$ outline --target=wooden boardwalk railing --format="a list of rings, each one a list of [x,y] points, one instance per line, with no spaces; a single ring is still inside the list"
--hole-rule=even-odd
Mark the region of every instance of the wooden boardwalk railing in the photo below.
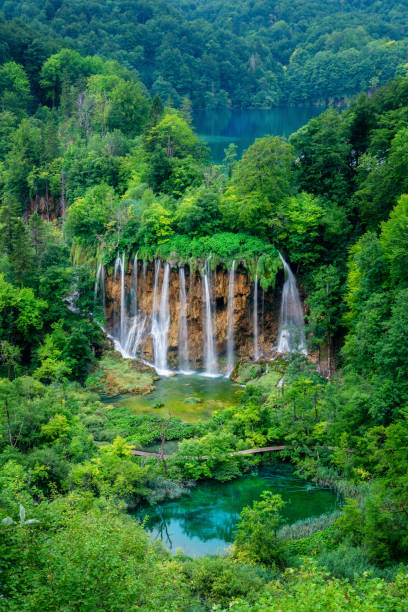
[[[285,446],[270,446],[272,447],[267,447],[251,449],[248,449],[226,453],[226,455],[230,456],[245,455],[255,454],[269,452],[275,452],[283,450],[289,447]],[[145,451],[132,450],[132,455],[151,458],[165,459],[169,459],[176,455],[163,455],[159,453],[152,453]],[[215,458],[217,457],[203,456],[184,456],[185,459],[190,460],[206,460],[210,458]]]
[[[294,448],[286,445],[282,445],[280,446],[274,446],[250,449],[248,449],[226,453],[227,456],[247,455],[263,453],[270,452],[278,452],[287,449]],[[132,455],[150,458],[164,459],[166,460],[176,456],[174,455],[163,455],[159,453],[151,453],[146,451],[132,450]],[[187,460],[207,460],[211,458],[218,458],[214,456],[180,456]],[[334,447],[328,445],[326,448],[328,450],[334,450]],[[352,453],[354,450],[348,450],[346,451]]]

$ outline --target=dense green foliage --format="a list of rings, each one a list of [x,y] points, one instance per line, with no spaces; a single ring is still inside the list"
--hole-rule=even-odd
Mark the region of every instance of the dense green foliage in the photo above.
[[[96,1],[84,3],[77,0],[14,0],[1,0],[0,7],[7,19],[20,19],[31,25],[35,30],[58,40],[58,44],[74,48],[84,55],[97,53],[119,62],[134,73],[138,73],[151,92],[180,107],[186,97],[197,107],[271,107],[284,103],[321,102],[328,99],[340,99],[384,83],[399,73],[405,74],[407,43],[405,32],[407,4],[405,0],[383,2],[322,0],[309,2],[286,0],[247,2],[187,0],[155,1],[138,0],[130,3],[123,0]]]
[[[4,35],[0,68],[1,121],[0,138],[0,568],[2,572],[0,610],[66,609],[223,610],[405,610],[407,597],[408,523],[408,382],[408,286],[407,263],[408,201],[408,78],[401,76],[369,96],[361,95],[342,114],[330,108],[287,140],[269,136],[257,140],[238,162],[228,149],[224,167],[214,167],[192,127],[188,102],[179,110],[150,95],[135,73],[137,59],[129,52],[123,59],[121,42],[102,51],[124,61],[124,65],[47,42],[21,24],[0,24]],[[308,341],[314,360],[299,355],[275,361],[266,373],[265,364],[244,365],[237,374],[247,385],[239,404],[219,411],[206,421],[191,425],[176,419],[136,415],[127,408],[108,405],[83,387],[106,390],[108,370],[115,377],[109,391],[151,386],[152,376],[107,355],[102,332],[103,314],[94,300],[95,267],[100,260],[109,268],[119,252],[151,259],[158,255],[175,264],[192,259],[192,265],[202,266],[205,256],[212,255],[213,264],[229,264],[232,258],[244,260],[251,276],[257,272],[264,290],[274,282],[279,268],[278,248],[293,265],[306,295]],[[293,462],[302,476],[338,489],[346,499],[341,514],[281,528],[279,496],[267,495],[242,511],[233,548],[228,557],[194,560],[179,555],[173,558],[125,516],[124,509],[183,494],[187,482],[210,478],[225,482],[255,468],[261,458],[231,452],[271,444],[287,445],[279,458]],[[276,64],[301,43],[314,61],[323,43],[340,53],[343,40],[331,32],[336,15],[329,2],[327,18],[321,19],[322,4],[314,2],[312,35],[295,23],[285,50],[270,50]],[[397,34],[398,10],[390,4],[387,24],[380,5],[365,34],[343,27],[342,34],[372,50],[383,48],[370,40]],[[26,2],[23,9],[40,31],[46,21],[63,28],[72,8],[82,24],[86,9],[70,3],[46,2],[42,8]],[[260,26],[263,3],[242,26],[243,4],[235,7],[237,19],[225,27],[226,35],[246,39],[257,28],[254,44],[269,38]],[[166,462],[134,457],[130,451],[162,440],[164,428],[168,440],[180,440],[176,454]],[[219,27],[215,1],[206,7],[180,2],[187,20],[201,10],[203,18]],[[64,39],[90,44],[73,17]],[[154,10],[144,4],[143,33],[153,26]],[[355,13],[343,2],[341,23],[353,23]],[[120,39],[123,14],[112,9]],[[156,37],[160,34],[167,7],[155,22]],[[292,20],[290,9],[281,3],[276,12]],[[2,3],[8,17],[20,3]],[[357,9],[366,15],[371,3],[358,3]],[[184,67],[175,50],[170,51],[180,69]],[[384,46],[399,51],[404,42]]]

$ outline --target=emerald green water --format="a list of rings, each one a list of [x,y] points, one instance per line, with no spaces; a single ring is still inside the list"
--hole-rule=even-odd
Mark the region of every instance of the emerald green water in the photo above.
[[[226,378],[207,378],[197,375],[184,376],[178,375],[170,378],[162,378],[155,383],[155,391],[145,395],[129,395],[116,400],[115,404],[124,407],[128,408],[138,414],[155,414],[165,416],[171,415],[179,418],[186,422],[196,422],[200,419],[207,419],[216,411],[228,406],[236,405],[242,389]],[[159,403],[164,405],[158,407]]]
[[[267,135],[288,136],[304,125],[312,118],[321,113],[324,109],[320,107],[303,107],[286,107],[269,109],[229,110],[230,109],[198,111],[194,114],[194,126],[201,139],[209,145],[214,163],[221,163],[225,157],[224,150],[232,143],[236,143],[239,157],[256,139]]]
[[[266,490],[281,495],[286,502],[283,513],[285,520],[289,523],[335,510],[338,504],[337,496],[331,491],[320,488],[295,476],[292,467],[285,464],[276,464],[263,467],[257,473],[223,484],[212,481],[200,483],[187,496],[144,509],[134,514],[137,519],[142,520],[148,515],[146,527],[150,532],[153,539],[161,539],[168,548],[174,552],[178,549],[183,549],[184,553],[194,557],[220,553],[233,542],[235,526],[242,508],[260,498],[261,493]]]

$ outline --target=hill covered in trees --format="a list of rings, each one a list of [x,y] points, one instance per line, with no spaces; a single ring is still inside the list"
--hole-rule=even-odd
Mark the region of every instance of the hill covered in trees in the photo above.
[[[129,70],[137,72],[151,93],[180,106],[184,97],[188,96],[194,107],[211,108],[231,106],[241,108],[259,107],[266,108],[283,104],[324,103],[330,100],[342,100],[358,92],[381,85],[398,74],[405,74],[408,48],[406,33],[407,1],[338,1],[292,2],[284,0],[274,1],[240,2],[172,0],[168,2],[139,0],[130,3],[123,0],[81,2],[77,0],[1,1],[0,7],[7,19],[20,19],[45,36],[49,36],[85,55],[98,54],[118,61]]]
[[[408,594],[407,372],[408,366],[408,77],[397,77],[370,96],[362,94],[343,113],[328,109],[286,140],[270,136],[257,140],[238,161],[230,148],[222,168],[211,165],[206,149],[192,129],[187,104],[180,111],[150,93],[129,65],[63,48],[22,24],[2,22],[3,52],[0,68],[0,549],[1,585],[0,610],[222,610],[251,611],[378,610],[405,611]],[[197,267],[210,252],[221,267],[236,258],[252,266],[255,259],[262,286],[275,280],[278,248],[291,264],[305,293],[308,348],[332,365],[326,374],[302,354],[266,363],[242,364],[237,373],[246,386],[237,406],[217,411],[209,420],[193,424],[134,412],[104,400],[88,389],[112,361],[118,374],[131,378],[133,365],[118,361],[101,329],[105,314],[95,299],[95,273],[101,261],[112,276],[118,252],[152,261],[158,256],[176,266],[188,260]],[[242,512],[232,551],[224,557],[192,559],[182,554],[172,556],[158,543],[153,543],[126,510],[186,493],[186,483],[209,479],[225,482],[256,469],[260,457],[235,454],[238,450],[268,445],[291,446],[281,459],[293,463],[302,476],[338,490],[344,502],[339,513],[282,529],[280,497],[267,495]],[[160,441],[166,425],[167,439],[179,441],[178,449],[167,463],[165,476],[157,460],[138,460],[130,451]],[[153,384],[152,374],[143,370],[143,387]],[[63,7],[48,3],[50,19]]]

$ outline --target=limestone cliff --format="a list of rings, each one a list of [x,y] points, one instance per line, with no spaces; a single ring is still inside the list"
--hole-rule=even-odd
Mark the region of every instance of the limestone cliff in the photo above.
[[[254,284],[243,266],[238,265],[235,273],[234,317],[235,352],[238,358],[253,358],[254,345],[254,325],[253,318]],[[203,328],[203,312],[204,308],[203,293],[203,280],[199,271],[192,271],[189,267],[185,266],[189,355],[192,367],[198,368],[202,365],[204,337]],[[283,276],[278,278],[277,289],[268,291],[264,294],[259,290],[258,314],[259,318],[259,347],[265,357],[270,357],[276,344],[279,324],[279,314]],[[145,332],[140,347],[139,354],[149,361],[153,358],[151,337],[149,333],[153,308],[155,267],[153,262],[147,263],[139,261],[137,272],[137,306],[140,317],[146,318]],[[218,356],[222,357],[226,353],[229,272],[220,266],[211,272],[211,288],[214,317],[214,334]],[[180,292],[178,267],[173,267],[170,272],[169,293],[170,325],[168,339],[168,361],[173,366],[177,365],[179,324]],[[105,278],[106,299],[105,310],[108,331],[114,335],[118,334],[120,322],[121,279],[112,275]],[[126,313],[130,324],[135,311],[134,294],[134,273],[132,264],[128,264],[125,271]],[[165,266],[161,266],[158,288],[158,296],[160,294]]]

